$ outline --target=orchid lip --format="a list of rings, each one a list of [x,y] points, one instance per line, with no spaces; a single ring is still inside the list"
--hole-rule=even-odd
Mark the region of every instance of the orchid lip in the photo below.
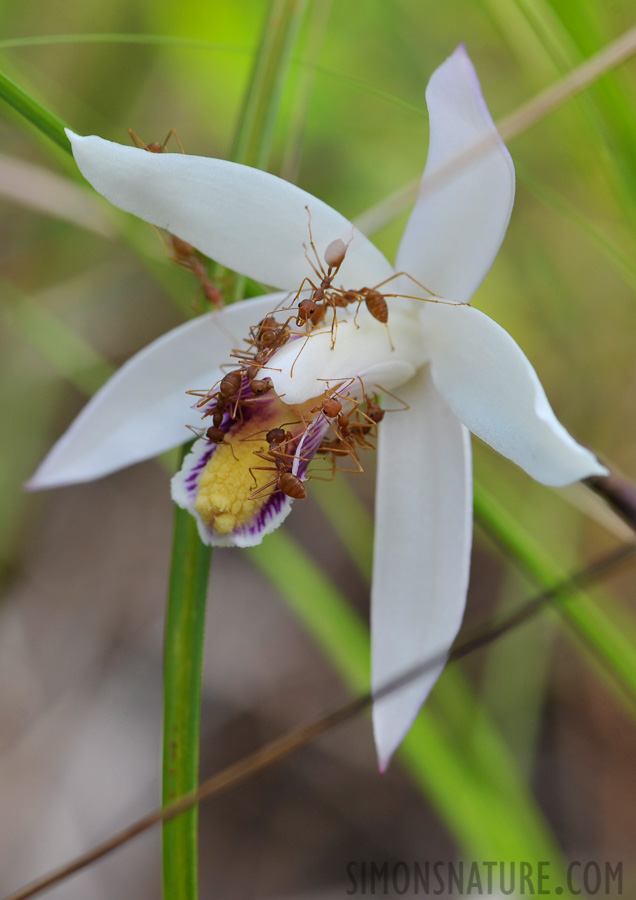
[[[289,463],[284,468],[294,482],[307,480],[309,466],[320,446],[329,424],[324,416],[317,415],[307,425],[298,411],[286,406],[271,392],[254,399],[247,379],[243,375],[243,383],[233,413],[241,418],[236,421],[226,408],[219,429],[225,436],[221,442],[214,443],[202,437],[197,440],[172,482],[172,495],[175,502],[195,515],[200,536],[204,543],[217,546],[253,546],[260,543],[264,536],[279,526],[291,510],[292,498],[283,488],[279,470],[265,434],[284,425],[298,426],[293,434],[289,432],[295,448],[283,453],[283,458]],[[214,411],[216,401],[212,399],[201,407],[206,418]]]

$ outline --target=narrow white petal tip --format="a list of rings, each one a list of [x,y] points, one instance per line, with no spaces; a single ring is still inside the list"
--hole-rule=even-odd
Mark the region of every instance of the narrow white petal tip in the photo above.
[[[469,306],[445,307],[429,306],[422,317],[432,358],[431,369],[434,382],[453,412],[474,434],[521,467],[534,479],[548,486],[561,487],[594,474],[604,474],[606,470],[591,452],[576,442],[556,418],[534,369],[512,337],[488,316]]]
[[[379,773],[383,774],[387,771],[395,753],[410,730],[419,712],[419,707],[413,711],[412,715],[406,720],[402,719],[399,723],[390,713],[386,714],[383,709],[382,701],[375,704],[373,714],[373,729]],[[386,702],[391,702],[389,697]],[[423,698],[421,703],[425,703]]]
[[[429,150],[420,193],[399,248],[396,269],[407,271],[438,294],[461,301],[469,300],[491,267],[506,232],[514,200],[515,178],[511,157],[499,135],[486,105],[476,73],[464,46],[460,45],[434,72],[427,87],[426,96],[430,126]]]

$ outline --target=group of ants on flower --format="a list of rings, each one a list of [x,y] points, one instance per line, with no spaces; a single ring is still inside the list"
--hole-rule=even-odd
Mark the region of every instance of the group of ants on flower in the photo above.
[[[379,289],[403,274],[424,290],[432,302],[445,302],[406,273],[397,273],[374,287],[349,290],[333,285],[349,246],[341,239],[334,240],[324,249],[324,266],[313,241],[310,210],[307,206],[309,243],[313,260],[305,244],[305,257],[318,282],[308,276],[303,280],[290,305],[277,308],[249,330],[248,349],[235,349],[229,354],[240,361],[240,366],[231,370],[209,390],[189,390],[189,394],[198,397],[196,408],[203,410],[202,419],[212,418],[212,424],[206,428],[187,427],[210,444],[225,445],[236,459],[232,443],[226,440],[233,424],[250,419],[255,407],[273,387],[266,374],[270,357],[292,338],[305,337],[297,358],[314,330],[325,326],[328,312],[332,311],[331,344],[333,350],[337,338],[338,310],[357,304],[354,326],[362,303],[374,319],[386,326],[388,339],[393,349],[388,323],[389,313],[387,298],[408,296],[395,293],[382,293]],[[249,500],[279,491],[293,499],[305,499],[306,490],[295,463],[311,461],[298,454],[298,448],[318,415],[327,422],[332,436],[323,437],[314,453],[331,459],[331,479],[338,470],[337,461],[348,457],[355,467],[339,470],[363,473],[358,450],[376,448],[371,440],[385,413],[376,394],[368,397],[361,379],[354,377],[327,388],[318,406],[308,409],[310,420],[300,419],[242,437],[240,441],[265,440],[268,451],[254,450],[253,455],[269,466],[253,465],[248,468],[255,485]],[[169,235],[173,260],[197,278],[206,301],[217,310],[224,305],[223,293],[209,277],[202,257],[190,244],[174,235]],[[136,145],[152,153],[163,153],[172,136],[184,151],[173,128],[163,143],[146,144],[129,128],[131,137]],[[275,477],[260,486],[254,472],[273,472]],[[274,316],[274,312],[294,311],[282,325]],[[394,398],[404,410],[409,407],[379,384],[378,389]],[[349,395],[352,388],[363,397],[360,401]],[[303,331],[292,331],[291,322]],[[310,295],[299,300],[304,292]]]

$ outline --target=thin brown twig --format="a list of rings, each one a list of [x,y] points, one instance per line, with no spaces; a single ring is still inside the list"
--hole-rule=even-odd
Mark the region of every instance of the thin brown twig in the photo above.
[[[352,719],[369,707],[371,703],[399,690],[448,658],[449,662],[456,661],[490,644],[535,616],[551,601],[560,599],[572,591],[598,579],[636,554],[636,544],[622,545],[617,550],[598,559],[589,566],[523,604],[519,609],[477,633],[454,647],[449,654],[441,654],[403,673],[372,693],[367,693],[343,704],[327,714],[272,741],[203,782],[197,791],[182,797],[167,806],[155,810],[75,859],[4,898],[4,900],[26,900],[52,887],[119,848],[138,835],[178,815],[196,805],[226,792],[311,743],[323,734]]]
[[[364,234],[372,234],[412,204],[420,192],[427,194],[433,193],[458,173],[466,169],[502,139],[506,141],[523,133],[570,98],[590,85],[602,75],[612,70],[636,54],[636,25],[571,71],[561,79],[497,122],[497,131],[472,143],[464,150],[426,175],[426,180],[423,185],[420,178],[413,180],[356,218],[355,223]]]

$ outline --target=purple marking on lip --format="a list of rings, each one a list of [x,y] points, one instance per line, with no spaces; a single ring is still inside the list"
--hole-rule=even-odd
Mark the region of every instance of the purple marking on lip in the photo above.
[[[252,520],[226,536],[229,540],[219,539],[212,527],[204,525],[199,518],[199,524],[210,536],[212,543],[230,544],[236,542],[238,546],[260,544],[260,537],[276,528],[291,510],[292,498],[276,489],[265,501]],[[209,461],[220,445],[211,443],[202,436],[194,445],[191,455],[182,469],[179,480],[187,498],[187,507],[193,514],[198,493],[201,476]],[[329,420],[319,413],[299,437],[291,472],[304,481],[307,477],[308,467],[329,427]],[[244,378],[240,394],[242,420],[253,424],[254,433],[267,431],[271,426],[272,416],[271,403],[279,400],[274,393],[261,395],[257,399],[250,389],[246,378]],[[229,401],[220,428],[227,433],[231,429],[233,420],[229,417],[233,401]],[[212,399],[201,409],[204,425],[207,412],[209,418],[216,408],[216,399]]]
[[[306,477],[308,468],[329,426],[329,422],[325,416],[318,414],[309,427],[299,442],[296,452],[296,458],[291,471],[304,481]],[[247,535],[254,536],[267,531],[272,521],[279,518],[284,510],[290,510],[293,499],[277,489],[267,500],[260,509],[253,520],[235,531],[235,535]]]
[[[193,506],[198,494],[200,477],[207,464],[220,445],[208,441],[202,435],[193,448],[194,459],[190,461],[188,474],[183,473],[183,482],[189,499]],[[241,401],[258,400],[253,403],[246,402],[241,405],[241,410],[244,422],[255,420],[255,427],[258,420],[267,416],[267,410],[275,396],[267,394],[255,397],[250,388],[247,380],[244,376],[240,394]],[[201,408],[203,424],[216,407],[216,401],[212,400]],[[228,434],[232,423],[230,412],[226,410],[220,426],[221,430]],[[201,440],[203,444],[198,446]]]

